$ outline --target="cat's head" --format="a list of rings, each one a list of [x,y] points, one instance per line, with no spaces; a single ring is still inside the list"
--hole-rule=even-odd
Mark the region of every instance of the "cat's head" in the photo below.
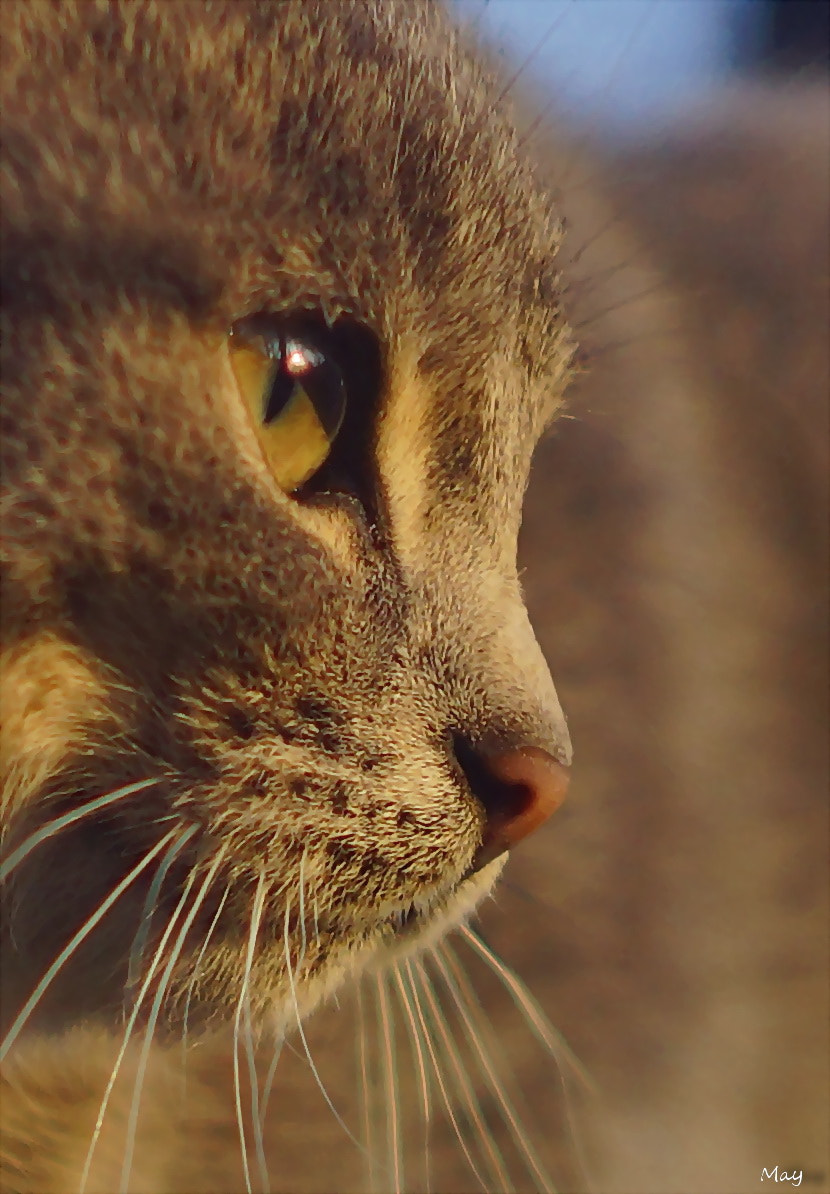
[[[569,750],[564,722],[524,610],[514,556],[531,450],[562,396],[571,342],[556,296],[559,230],[501,105],[500,85],[466,50],[440,10],[422,3],[321,3],[17,3],[5,14],[4,517],[4,807],[12,1006],[16,1006],[87,918],[104,909],[41,1001],[61,1018],[119,1004],[125,981],[167,985],[169,1001],[233,1002],[245,984],[257,1008],[284,1001],[293,983],[301,1010],[338,983],[346,971],[457,921],[488,891],[501,863],[492,860],[557,801]],[[17,861],[40,826],[56,830]]]

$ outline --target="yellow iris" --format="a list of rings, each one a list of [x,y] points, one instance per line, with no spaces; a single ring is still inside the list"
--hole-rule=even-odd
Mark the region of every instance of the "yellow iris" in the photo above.
[[[345,391],[339,370],[323,353],[299,337],[280,337],[276,342],[259,335],[248,339],[234,334],[230,344],[231,363],[238,387],[252,418],[264,455],[279,486],[288,493],[295,491],[310,479],[328,457],[342,421],[345,409]]]

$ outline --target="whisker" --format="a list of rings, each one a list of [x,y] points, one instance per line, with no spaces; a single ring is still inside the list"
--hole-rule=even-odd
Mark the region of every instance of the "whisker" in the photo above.
[[[424,1127],[424,1176],[425,1194],[431,1194],[430,1150],[431,1103],[428,1074],[426,1069],[421,1036],[413,1014],[411,1004],[397,964],[392,971],[396,984],[400,1001],[404,1010],[411,1043],[418,1070],[421,1099],[421,1115]]]
[[[149,1015],[138,1063],[126,1134],[121,1177],[121,1193],[126,1194],[132,1164],[140,1099],[153,1036],[164,996],[187,934],[201,908],[209,888],[224,858],[224,852],[219,852],[206,873],[202,884],[182,925],[160,980]]]
[[[596,1087],[586,1070],[559,1033],[547,1018],[538,1003],[518,977],[512,972],[468,925],[462,925],[458,931],[464,939],[500,979],[533,1032],[559,1064],[564,1058],[571,1070],[591,1094],[596,1094]]]
[[[296,967],[297,974],[299,974],[300,969],[306,955],[307,945],[305,900],[305,892],[304,869],[306,857],[305,849],[300,859],[298,879],[299,901],[299,917],[301,937],[301,948]]]
[[[239,1025],[239,1017],[244,991],[241,991],[234,1020],[233,1055],[234,1102],[240,1146],[240,1150],[246,1194],[252,1194],[252,1187],[244,1124],[244,1118],[241,1099],[241,1088],[239,1058],[239,1043],[238,1039]]]
[[[624,271],[630,271],[633,265],[631,258],[619,260],[601,269],[592,269],[589,277],[579,276],[569,278],[562,291],[566,296],[588,294],[599,288],[599,284],[605,285]],[[599,236],[606,234],[614,224],[622,218],[616,214],[612,219],[606,222],[596,233],[585,239],[571,255],[568,263],[570,267],[579,264],[586,251],[598,240]]]
[[[317,895],[315,894],[313,902],[314,916],[314,925],[315,941],[319,944],[319,912]],[[301,861],[304,861],[305,853],[304,853]]]
[[[426,1024],[411,963],[408,959],[404,964],[415,1011],[430,1058],[445,1108],[469,1166],[484,1192],[488,1194],[488,1186],[481,1176],[470,1152],[453,1110],[452,1102],[448,1094],[429,1031]]]
[[[615,230],[625,226],[623,212],[616,206],[611,206],[607,216],[588,234],[583,234],[578,243],[568,254],[567,267],[569,274],[564,293],[569,296],[576,289],[589,294],[601,288],[595,279],[601,284],[604,276],[612,278],[616,272],[632,268],[636,260],[627,246],[624,256],[620,257],[618,248],[613,255],[616,260],[616,266],[609,265],[606,271],[594,273],[593,268],[586,276],[575,272],[591,248],[609,237]]]
[[[591,312],[590,316],[574,324],[575,331],[581,331],[618,310],[656,294],[669,293],[666,281],[662,279],[657,282],[633,294],[623,296],[619,301],[597,311]]]
[[[586,1179],[590,1171],[581,1136],[574,1114],[570,1087],[563,1062],[567,1062],[569,1072],[574,1075],[589,1094],[597,1097],[597,1088],[587,1071],[560,1034],[548,1020],[538,1003],[525,986],[468,925],[461,925],[459,932],[478,955],[499,978],[536,1038],[542,1043],[554,1059],[563,1095],[566,1120],[577,1158]]]
[[[264,1191],[271,1189],[265,1156],[262,1128],[259,1111],[259,1091],[254,1052],[250,995],[250,979],[256,942],[264,906],[265,892],[265,874],[261,871],[253,904],[243,980],[234,1020],[234,1085],[237,1120],[247,1194],[251,1194],[251,1188],[241,1096],[241,1087],[239,1067],[239,1032],[243,1008],[246,1016],[245,1035],[251,1097],[251,1116],[254,1129],[257,1160]]]
[[[607,73],[601,90],[594,101],[594,111],[591,116],[595,126],[599,112],[599,102],[602,97],[608,95],[617,76],[625,64],[626,58],[642,33],[655,8],[656,0],[651,0],[650,7],[643,9],[640,18],[632,27],[627,37],[622,43],[616,62]],[[543,106],[529,126],[524,130],[518,142],[519,147],[526,144],[536,131],[544,118],[556,103],[555,99]],[[582,115],[582,121],[585,126],[585,130],[581,138],[576,144],[576,149],[582,151],[595,131]]]
[[[104,808],[159,782],[158,779],[152,778],[130,784],[87,802],[41,827],[26,838],[8,857],[0,866],[0,882],[4,881],[11,872],[41,843],[70,825]]]
[[[287,900],[284,921],[284,954],[298,1031],[308,1063],[319,1089],[337,1122],[349,1138],[361,1152],[365,1151],[362,1144],[353,1134],[344,1121],[332,1102],[324,1085],[311,1055],[301,1020],[294,976],[290,958],[289,918],[291,902]]]
[[[260,1103],[260,1122],[264,1130],[267,1112],[267,1108],[278,1064],[285,1038],[280,1035],[276,1035],[272,1057],[263,1087]]]
[[[378,1007],[380,1015],[386,1095],[387,1153],[389,1167],[392,1173],[394,1194],[401,1194],[404,1178],[401,1154],[396,1062],[391,1012],[384,975],[378,974],[376,980]]]
[[[167,942],[175,930],[179,917],[186,907],[191,888],[195,880],[195,876],[192,872],[188,877],[178,902],[171,914],[166,927],[155,950],[140,990],[135,998],[131,1012],[125,1027],[124,1034],[101,1101],[85,1159],[79,1187],[79,1194],[83,1194],[88,1181],[92,1163],[111,1095],[127,1049],[138,1019],[144,999],[157,969],[161,962]]]
[[[98,908],[72,937],[46,972],[14,1021],[0,1046],[0,1062],[5,1057],[36,1006],[54,979],[77,948],[98,925],[109,910],[125,891],[179,833],[178,829],[171,829],[115,887],[101,903]]]
[[[198,832],[197,825],[191,825],[172,845],[162,860],[150,886],[139,919],[139,926],[134,938],[128,962],[128,971],[126,985],[128,992],[134,986],[143,961],[143,955],[150,929],[153,915],[163,884],[172,863],[190,839]]]
[[[194,962],[190,978],[187,985],[182,1020],[182,1052],[186,1054],[189,1026],[189,1015],[192,998],[199,971],[213,933],[221,915],[230,893],[230,887],[226,886],[199,951]],[[186,1084],[186,1068],[183,1064],[183,1080]]]
[[[554,19],[548,28],[536,42],[532,50],[519,65],[507,81],[498,97],[497,104],[501,104],[526,70],[569,13],[569,9],[563,9]],[[570,0],[572,7],[576,0]]]
[[[479,1012],[480,1022],[487,1024],[480,1012],[480,1008],[467,983],[463,970],[446,942],[442,942],[435,954],[435,960],[444,981],[457,1006],[468,1037],[476,1052],[482,1072],[498,1101],[503,1120],[511,1130],[531,1176],[545,1194],[553,1194],[553,1182],[536,1152],[524,1127],[510,1100],[506,1090],[482,1044],[481,1029],[477,1030],[470,1015]]]
[[[638,331],[636,335],[616,341],[604,340],[602,345],[589,345],[587,349],[587,356],[589,367],[599,361],[609,357],[613,358],[613,354],[625,351],[633,347],[655,342],[662,348],[672,347],[676,344],[682,348],[681,337],[685,336],[687,329],[678,323],[644,332]],[[617,436],[611,437],[616,440]]]
[[[491,1177],[494,1176],[502,1191],[507,1191],[511,1183],[502,1158],[483,1119],[481,1108],[460,1055],[434,993],[431,982],[422,962],[418,960],[415,964],[421,979],[421,985],[431,1008],[433,1019],[441,1036],[445,1053],[449,1058],[470,1119],[476,1130],[487,1158]]]
[[[364,1000],[363,979],[357,985],[355,994],[359,1021],[358,1052],[358,1061],[361,1089],[361,1110],[365,1142],[365,1152],[368,1171],[369,1194],[377,1194],[376,1170],[373,1139],[373,1117],[370,1102],[369,1063],[365,1005]]]

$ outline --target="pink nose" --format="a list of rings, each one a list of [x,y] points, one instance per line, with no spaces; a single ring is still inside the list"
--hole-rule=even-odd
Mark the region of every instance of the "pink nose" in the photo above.
[[[481,784],[475,784],[472,789],[484,805],[487,814],[482,843],[474,863],[476,870],[511,848],[542,825],[562,805],[569,783],[569,770],[546,751],[536,747],[525,747],[481,759],[486,777],[484,793]]]

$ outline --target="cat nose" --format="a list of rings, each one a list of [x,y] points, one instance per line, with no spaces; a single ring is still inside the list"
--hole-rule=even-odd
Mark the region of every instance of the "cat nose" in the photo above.
[[[546,751],[538,747],[526,746],[486,756],[456,739],[455,754],[474,795],[483,806],[486,816],[482,842],[473,862],[473,870],[477,870],[512,847],[542,825],[562,804],[569,786],[570,770]]]

